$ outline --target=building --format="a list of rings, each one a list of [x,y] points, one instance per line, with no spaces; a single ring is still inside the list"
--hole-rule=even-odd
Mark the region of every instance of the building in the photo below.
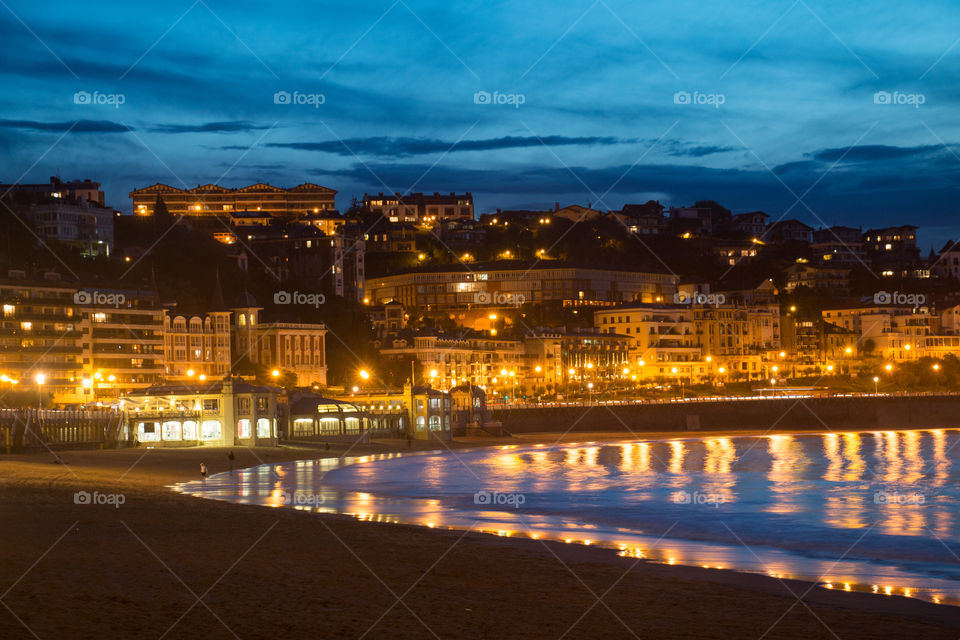
[[[295,281],[315,293],[321,293],[327,296],[337,296],[360,302],[364,297],[366,253],[366,242],[360,237],[346,233],[329,236],[313,226],[295,226],[291,228],[249,229],[242,233],[243,243],[236,247],[235,258],[240,269],[246,272],[259,271],[266,277],[280,282]]]
[[[713,254],[721,258],[724,263],[732,266],[738,264],[739,262],[749,260],[757,256],[762,243],[757,237],[752,240],[717,240],[712,243],[712,250]]]
[[[104,193],[100,188],[101,184],[87,179],[64,182],[59,177],[52,176],[49,183],[33,184],[16,183],[10,184],[0,184],[0,193],[28,193],[37,196],[42,200],[47,199],[69,200],[86,202],[99,207],[105,207]]]
[[[344,396],[342,400],[358,405],[380,429],[396,429],[401,433],[413,439],[422,440],[437,440],[448,441],[452,439],[452,403],[450,394],[426,385],[417,385],[405,384],[402,391],[360,391]]]
[[[95,289],[64,281],[58,273],[48,273],[37,279],[28,279],[24,271],[11,271],[0,283],[2,314],[0,321],[0,373],[9,379],[18,381],[20,390],[35,385],[52,394],[57,404],[77,404],[116,399],[120,390],[142,389],[159,382],[163,374],[163,312],[155,292],[101,287]]]
[[[114,226],[115,210],[85,201],[73,203],[67,199],[56,202],[31,206],[27,211],[27,217],[33,222],[35,230],[40,237],[49,240],[54,240],[79,249],[82,255],[89,257],[102,256],[110,257],[114,242]]]
[[[867,255],[877,268],[885,268],[911,266],[919,260],[920,252],[917,246],[916,233],[919,227],[912,225],[904,225],[892,227],[869,229],[864,233],[863,240]]]
[[[810,244],[812,236],[813,228],[798,220],[794,219],[788,219],[774,222],[768,226],[763,239],[768,242],[780,244],[793,243],[797,243]]]
[[[746,213],[735,214],[732,219],[732,225],[731,227],[734,232],[741,233],[752,238],[762,238],[766,233],[768,215],[759,211]]]
[[[779,310],[776,305],[741,306],[734,304],[641,304],[594,311],[594,324],[600,331],[625,336],[630,340],[627,366],[638,379],[663,378],[697,381],[718,377],[755,379],[763,375],[762,360],[769,352],[779,350],[781,343]]]
[[[628,302],[653,302],[671,297],[676,292],[677,277],[670,274],[578,267],[560,263],[497,261],[492,263],[444,266],[367,279],[367,296],[372,304],[383,304],[390,301],[399,301],[405,308],[425,310],[517,308],[525,304],[538,304],[560,306],[607,306]]]
[[[280,388],[253,385],[240,378],[228,378],[196,384],[158,385],[124,395],[122,406],[137,443],[153,447],[222,446],[276,446],[278,442],[278,411],[277,400]]]
[[[940,251],[936,258],[932,262],[931,269],[933,273],[942,278],[956,280],[960,280],[960,245],[955,242],[948,242]]]
[[[787,268],[785,287],[786,291],[792,291],[799,287],[804,287],[816,291],[829,292],[830,295],[843,296],[850,295],[850,278],[851,268],[812,265],[807,263],[797,263]]]
[[[327,385],[327,369],[325,347],[326,326],[322,324],[282,322],[263,323],[260,314],[262,307],[257,306],[255,300],[247,294],[242,304],[233,309],[232,350],[234,361],[245,359],[253,365],[282,373],[292,373],[295,377],[297,386]]]
[[[941,316],[928,307],[901,306],[893,304],[861,304],[828,307],[821,312],[824,320],[839,327],[856,336],[856,347],[861,357],[879,357],[891,361],[911,360],[926,356],[941,357],[952,350],[956,337],[940,332]]]
[[[689,234],[699,236],[708,236],[712,234],[714,229],[714,214],[712,209],[708,207],[672,207],[668,210],[669,216],[669,226],[672,232],[678,235]]]
[[[421,370],[417,371],[417,381],[427,381],[433,387],[446,390],[464,383],[490,389],[511,389],[526,376],[524,344],[518,340],[497,338],[484,333],[471,332],[455,335],[403,332],[386,339],[382,344],[380,352],[386,359],[401,362],[417,361]]]
[[[165,379],[170,380],[212,380],[221,379],[230,374],[232,362],[231,356],[230,321],[231,312],[218,305],[213,306],[221,309],[197,313],[182,313],[178,311],[164,311],[164,361]]]
[[[601,218],[604,214],[601,210],[592,209],[589,202],[586,207],[575,204],[566,206],[561,208],[557,202],[554,210],[550,215],[554,218],[562,218],[575,223],[593,221]]]
[[[864,247],[862,230],[844,226],[834,226],[818,229],[812,233],[811,251],[820,264],[852,268],[861,265],[869,265],[869,258]]]
[[[433,225],[442,222],[453,220],[474,220],[474,201],[471,193],[459,194],[454,193],[442,194],[436,192],[432,195],[420,193],[385,195],[381,193],[374,195],[363,194],[362,205],[365,209],[382,216],[389,222],[406,222]]]
[[[661,235],[666,233],[667,221],[664,215],[664,207],[657,201],[651,200],[643,204],[625,204],[619,212],[615,211],[610,213],[620,221],[631,234],[648,235]]]
[[[198,218],[225,215],[235,212],[258,212],[282,219],[296,219],[308,213],[316,213],[335,209],[335,190],[311,183],[304,183],[292,188],[282,188],[263,183],[259,183],[239,188],[229,188],[212,184],[200,185],[192,189],[182,189],[159,183],[134,191],[129,194],[133,204],[133,213],[137,215],[152,215],[157,200],[161,199],[170,214],[192,216]]]
[[[14,194],[10,205],[31,222],[37,235],[44,240],[53,240],[78,249],[84,257],[109,256],[114,245],[114,218],[118,213],[104,205],[104,193],[99,188],[101,184],[89,180],[64,182],[52,176],[49,184],[16,184],[0,185],[0,194]]]

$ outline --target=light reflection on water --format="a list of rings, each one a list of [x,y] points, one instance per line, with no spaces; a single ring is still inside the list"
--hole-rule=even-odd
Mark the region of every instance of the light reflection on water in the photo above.
[[[425,454],[393,454],[264,465],[177,486],[184,493],[221,500],[349,514],[364,520],[475,530],[496,534],[609,546],[625,556],[670,563],[750,571],[781,577],[814,580],[829,588],[901,595],[960,605],[960,538],[956,514],[960,492],[960,471],[952,462],[960,430],[934,430],[695,438],[625,443],[489,448]]]

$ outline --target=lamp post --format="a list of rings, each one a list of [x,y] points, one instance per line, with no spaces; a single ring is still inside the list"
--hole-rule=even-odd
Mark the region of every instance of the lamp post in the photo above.
[[[42,373],[39,373],[35,375],[34,379],[38,387],[38,394],[39,408],[42,409],[42,387],[46,380],[46,375]]]
[[[874,375],[873,380],[875,384],[875,395],[878,395],[878,388],[879,380],[880,380],[879,376],[875,376]]]

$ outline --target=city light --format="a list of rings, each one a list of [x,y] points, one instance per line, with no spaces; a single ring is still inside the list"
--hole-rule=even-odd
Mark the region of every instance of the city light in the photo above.
[[[370,374],[367,370],[363,369],[361,369],[358,374],[360,378],[364,380],[368,380],[370,378]]]
[[[722,366],[718,368],[718,373],[723,374],[726,372],[726,371],[725,367]]]
[[[35,382],[39,385],[41,385],[45,384],[47,379],[46,375],[42,373],[37,373],[34,377]]]
[[[192,369],[188,369],[186,373],[186,374],[188,377],[192,377],[195,375],[195,371]],[[99,373],[98,376],[100,375]]]
[[[430,372],[430,377],[432,378],[436,378],[438,375],[438,371],[435,369],[431,369]]]
[[[276,378],[280,376],[280,371],[276,369],[274,369],[271,373],[272,377]]]

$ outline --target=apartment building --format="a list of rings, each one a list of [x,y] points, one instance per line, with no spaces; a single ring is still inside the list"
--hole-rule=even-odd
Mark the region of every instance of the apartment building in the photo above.
[[[381,192],[375,195],[364,194],[362,204],[365,209],[381,215],[390,222],[405,222],[425,224],[432,226],[438,223],[453,220],[474,220],[474,205],[472,193],[458,194],[452,192],[448,194],[435,193],[431,194],[418,193],[385,195]]]
[[[594,325],[602,331],[631,337],[629,365],[642,378],[679,378],[698,381],[711,377],[747,378],[752,379],[764,375],[763,360],[771,352],[779,349],[781,340],[779,311],[776,305],[756,305],[752,306],[691,304],[630,305],[594,311]]]
[[[525,304],[540,304],[560,306],[605,306],[635,302],[653,302],[673,296],[677,289],[678,278],[670,274],[590,268],[543,262],[521,263],[514,261],[498,261],[484,264],[452,265],[368,279],[366,283],[367,295],[374,305],[398,300],[407,309],[432,310],[483,308],[516,308]]]
[[[201,218],[219,215],[225,216],[235,212],[258,212],[282,219],[294,219],[309,213],[317,213],[335,209],[335,196],[338,191],[312,183],[304,183],[292,188],[283,188],[263,183],[259,183],[239,188],[229,188],[213,184],[199,185],[195,188],[183,189],[159,183],[147,187],[133,190],[129,195],[132,201],[134,215],[152,216],[158,198],[162,200],[171,215],[185,215]]]
[[[295,377],[297,386],[327,385],[327,367],[325,345],[326,326],[321,323],[264,322],[261,317],[262,307],[257,306],[255,300],[247,294],[241,306],[233,307],[231,331],[232,353],[234,361],[246,358],[250,363],[283,373],[292,373]]]
[[[191,380],[220,379],[230,374],[232,362],[231,356],[230,321],[231,312],[227,310],[187,313],[172,312],[164,310],[164,371],[166,380]]]
[[[3,384],[16,379],[18,389],[37,388],[38,392],[53,393],[54,403],[63,404],[109,401],[118,397],[120,390],[145,388],[157,382],[163,374],[163,313],[155,292],[128,289],[80,287],[79,283],[64,281],[58,273],[43,274],[40,278],[28,278],[26,272],[13,270],[0,283],[0,303],[3,309],[0,324],[0,375],[7,377]]]

